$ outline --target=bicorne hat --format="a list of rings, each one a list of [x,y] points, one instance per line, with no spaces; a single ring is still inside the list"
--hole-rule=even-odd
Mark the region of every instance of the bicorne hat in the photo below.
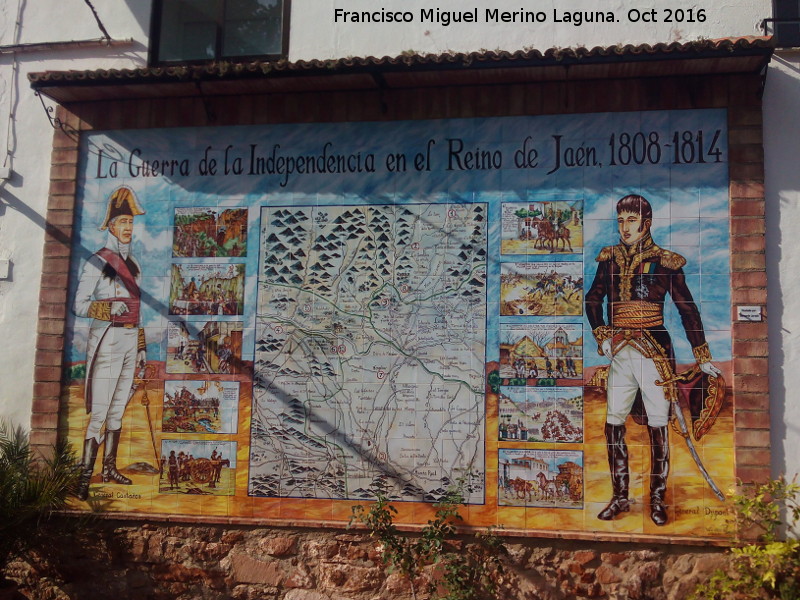
[[[116,217],[125,215],[130,216],[136,216],[145,214],[145,211],[141,208],[133,191],[128,186],[122,186],[113,191],[110,196],[105,217],[99,229],[102,231],[107,229],[110,222]]]

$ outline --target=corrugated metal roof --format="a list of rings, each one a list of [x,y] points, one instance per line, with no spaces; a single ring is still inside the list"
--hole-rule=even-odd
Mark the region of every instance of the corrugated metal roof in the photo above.
[[[347,58],[326,60],[294,61],[213,62],[200,65],[156,66],[131,69],[106,69],[75,71],[51,71],[32,73],[28,76],[33,88],[60,102],[70,102],[122,98],[142,98],[192,96],[199,94],[201,87],[203,95],[229,95],[328,90],[345,90],[473,85],[528,82],[728,73],[750,73],[759,71],[768,62],[774,47],[771,37],[749,37],[712,40],[600,47],[552,48],[543,52],[533,49],[512,52],[490,51],[463,53],[419,54],[404,53],[398,56]]]

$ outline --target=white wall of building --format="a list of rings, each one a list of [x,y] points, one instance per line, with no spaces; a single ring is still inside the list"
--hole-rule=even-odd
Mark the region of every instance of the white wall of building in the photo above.
[[[771,407],[771,427],[773,462],[773,475],[800,473],[800,400],[797,395],[800,385],[800,308],[800,253],[795,245],[800,227],[800,175],[797,158],[800,154],[800,77],[800,51],[776,53],[769,67],[763,107],[766,185],[768,297]]]
[[[0,279],[0,338],[2,345],[0,364],[0,415],[20,424],[29,424],[31,411],[38,302],[53,130],[39,99],[33,93],[26,77],[30,71],[135,67],[145,64],[149,11],[148,2],[115,0],[96,4],[109,34],[115,39],[131,38],[136,41],[126,46],[65,47],[35,51],[16,51],[6,48],[0,54],[0,167],[11,167],[11,178],[0,182],[0,260],[8,260],[11,266],[8,279]],[[102,34],[89,8],[83,0],[56,0],[50,1],[2,0],[0,4],[0,47],[48,42],[66,42],[100,38]]]
[[[513,12],[528,4],[514,0],[500,0],[465,3],[461,0],[385,0],[292,0],[290,60],[395,55],[405,52],[431,53],[583,46],[669,42],[761,34],[759,23],[772,14],[770,0],[710,0],[694,4],[658,0],[645,6],[632,0],[615,0],[609,3],[581,0],[536,2],[535,10],[545,14],[545,23],[485,23],[486,7]],[[12,263],[9,279],[0,279],[0,415],[25,425],[30,419],[44,217],[46,210],[52,130],[44,110],[27,83],[27,72],[135,67],[146,65],[150,3],[143,0],[94,0],[104,26],[115,40],[133,40],[122,46],[65,47],[26,52],[4,49],[0,55],[0,167],[11,167],[11,179],[0,181],[0,259]],[[778,53],[770,66],[764,103],[768,218],[768,243],[774,459],[774,473],[800,471],[800,405],[787,390],[800,389],[800,369],[790,368],[800,355],[800,255],[786,249],[800,227],[800,174],[796,162],[800,152],[800,53]],[[0,46],[95,39],[102,35],[85,0],[0,0]],[[374,11],[383,8],[411,12],[414,23],[369,23],[335,22],[335,11]],[[479,23],[420,22],[422,9],[462,12],[476,7]],[[571,24],[563,14],[590,11],[612,11],[619,22]],[[694,9],[694,22],[666,23],[667,9]],[[657,17],[657,24],[641,20],[644,13]],[[698,9],[704,9],[705,20],[700,22]]]

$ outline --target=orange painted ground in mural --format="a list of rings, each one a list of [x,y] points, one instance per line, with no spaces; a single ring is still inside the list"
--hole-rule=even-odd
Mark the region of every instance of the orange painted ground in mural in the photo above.
[[[670,431],[671,467],[668,482],[669,523],[658,528],[649,518],[648,495],[649,446],[646,427],[627,422],[631,475],[631,510],[612,521],[600,521],[596,516],[612,496],[604,435],[605,400],[601,388],[586,386],[584,400],[584,443],[565,444],[498,441],[497,395],[487,393],[486,498],[485,505],[472,505],[461,510],[470,526],[500,526],[508,530],[527,529],[549,531],[599,532],[696,537],[726,537],[730,530],[727,508],[704,482],[681,437],[674,431]],[[90,504],[107,511],[151,514],[268,519],[280,519],[295,522],[348,521],[353,506],[361,502],[312,499],[251,498],[247,494],[248,457],[251,389],[242,379],[237,434],[163,434],[160,429],[163,406],[163,381],[150,380],[146,387],[154,438],[150,437],[142,390],[133,396],[125,413],[118,462],[121,472],[133,480],[133,485],[103,484],[100,477],[101,449],[90,489]],[[500,449],[583,451],[583,508],[552,508],[537,506],[498,486],[498,454]],[[195,480],[182,481],[176,490],[170,490],[168,471],[158,474],[162,443],[174,440],[195,440],[221,447],[225,444],[236,443],[235,467],[222,467],[219,479],[213,486],[200,473]],[[735,490],[732,405],[728,399],[711,431],[695,446],[713,480],[727,496]],[[83,407],[83,382],[70,384],[66,393],[67,410],[61,424],[76,449],[80,447],[88,418]],[[398,503],[398,523],[425,523],[434,512],[430,504]],[[75,508],[86,506],[76,501]],[[726,371],[730,365],[720,364]]]

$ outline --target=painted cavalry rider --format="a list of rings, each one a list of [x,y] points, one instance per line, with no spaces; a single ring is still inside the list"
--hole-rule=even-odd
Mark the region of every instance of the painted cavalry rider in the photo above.
[[[628,195],[619,200],[616,207],[620,244],[603,248],[597,257],[597,272],[585,299],[586,313],[600,352],[610,360],[607,391],[607,409],[605,433],[613,494],[610,503],[597,515],[600,520],[612,520],[620,513],[629,511],[629,469],[625,421],[633,410],[635,420],[647,423],[651,449],[650,490],[650,517],[657,526],[668,522],[666,496],[670,457],[668,431],[671,402],[678,392],[675,382],[675,360],[671,338],[664,324],[664,303],[668,294],[679,312],[685,333],[700,371],[707,376],[720,376],[720,370],[713,364],[698,309],[687,286],[683,270],[686,260],[680,255],[657,246],[651,237],[652,209],[648,201],[640,195]]]
[[[90,257],[82,269],[74,301],[74,312],[77,316],[92,318],[87,345],[85,397],[87,412],[91,413],[83,446],[82,470],[77,495],[80,500],[86,500],[100,443],[104,440],[104,454],[101,473],[103,482],[129,485],[133,482],[117,470],[116,461],[122,426],[122,418],[131,394],[135,372],[144,368],[146,359],[146,346],[144,330],[140,325],[140,290],[141,268],[131,252],[134,218],[144,213],[131,189],[124,186],[117,189],[111,194],[100,230],[109,232],[105,246]]]

